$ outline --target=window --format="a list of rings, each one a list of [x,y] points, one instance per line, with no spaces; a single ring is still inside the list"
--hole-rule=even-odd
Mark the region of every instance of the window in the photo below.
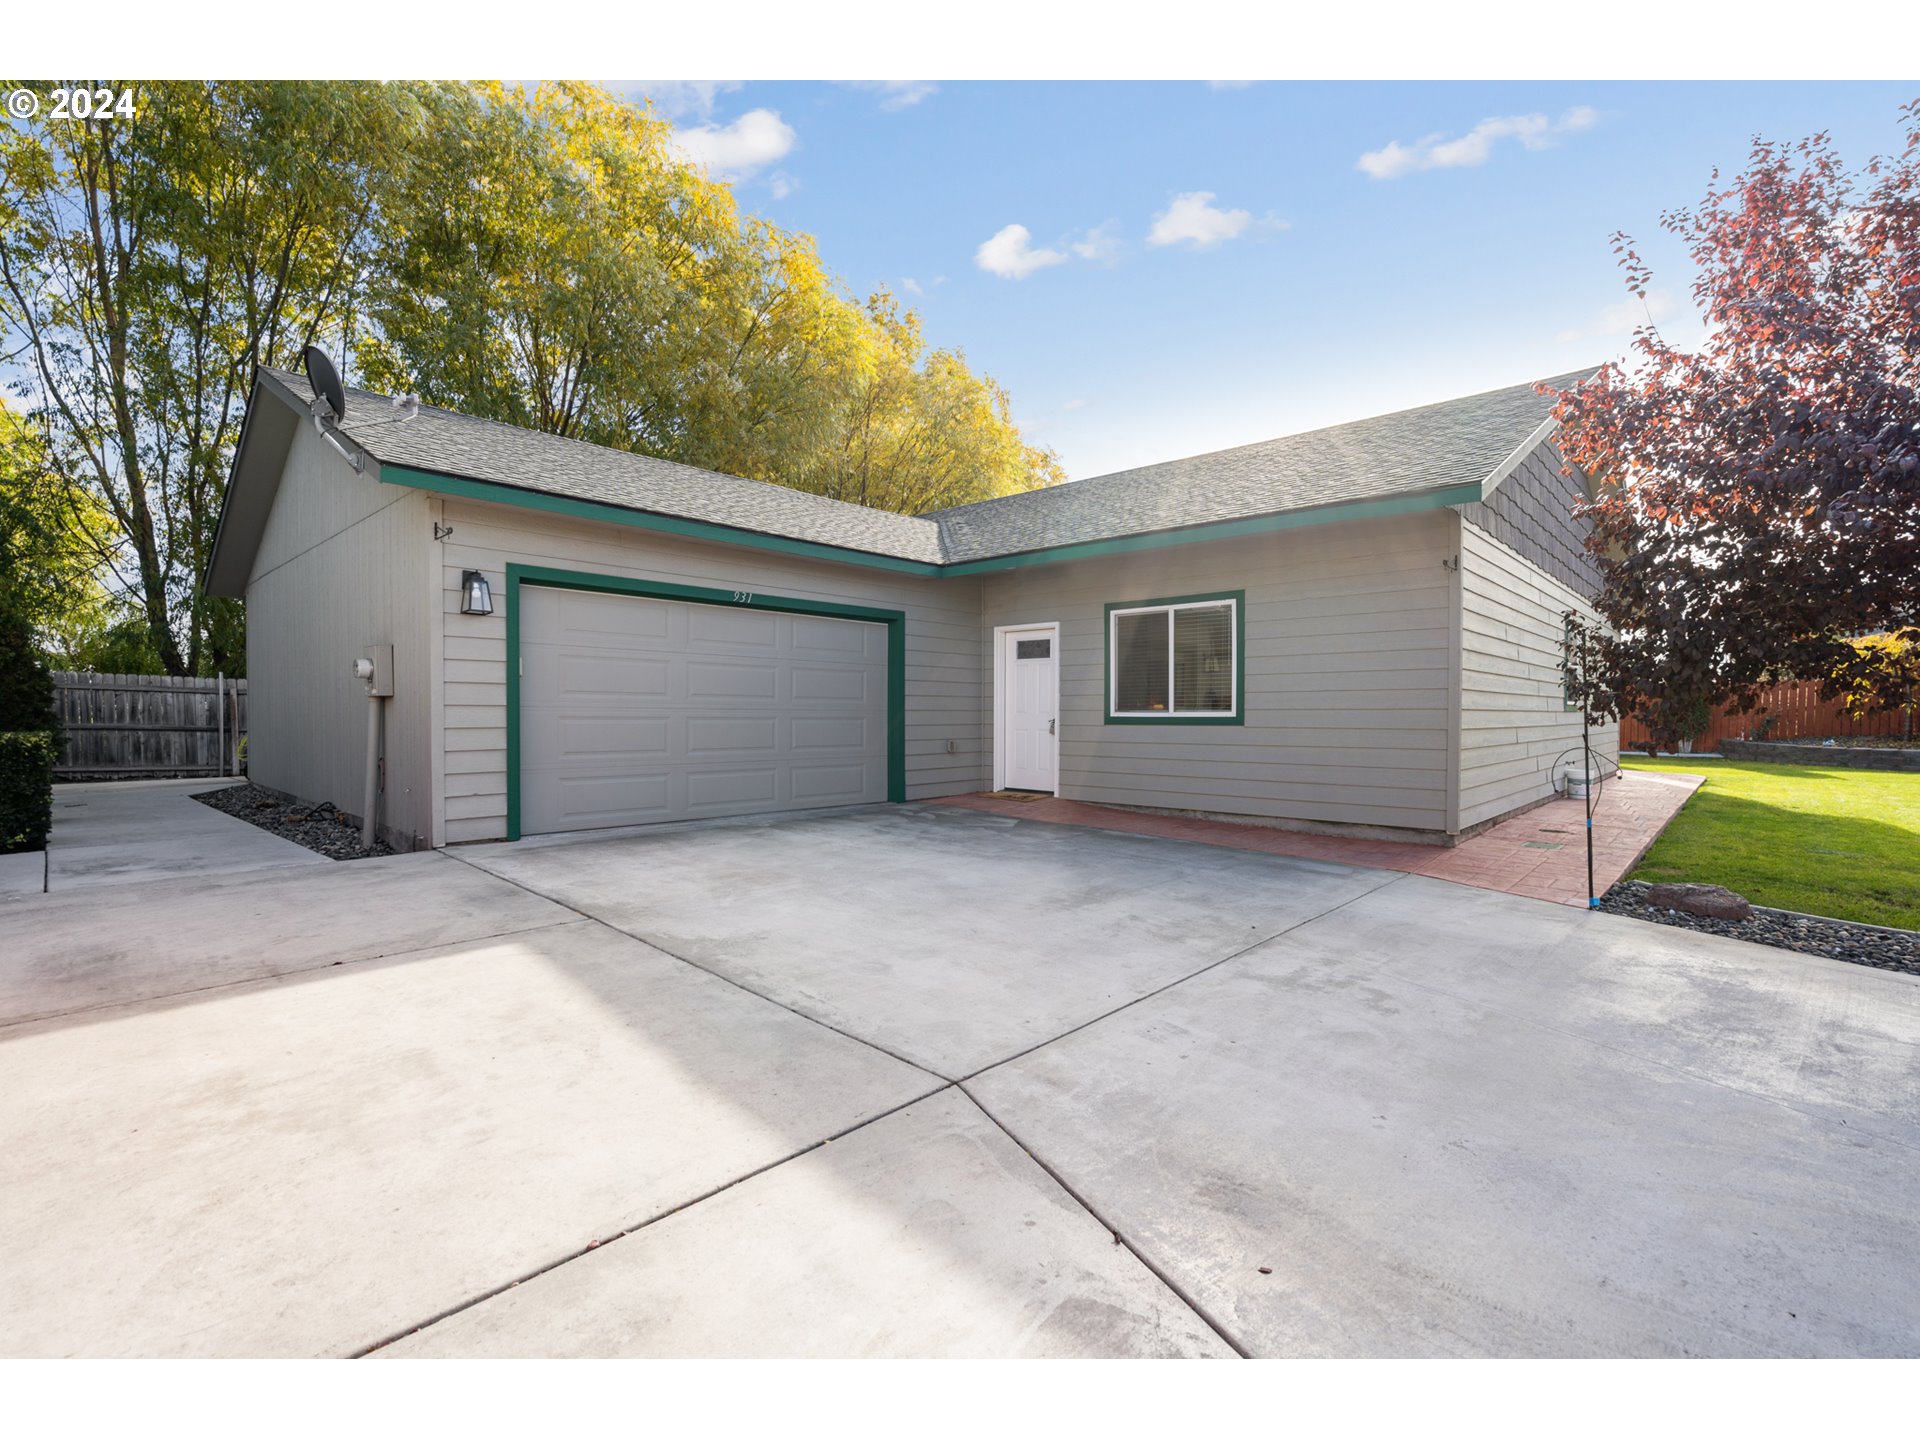
[[[1188,723],[1239,724],[1243,661],[1240,627],[1243,593],[1232,593],[1115,604],[1107,606],[1108,723]]]

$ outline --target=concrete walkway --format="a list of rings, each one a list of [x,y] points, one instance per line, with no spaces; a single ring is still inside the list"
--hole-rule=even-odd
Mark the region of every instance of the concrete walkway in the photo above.
[[[1583,800],[1555,800],[1502,822],[1451,847],[1296,832],[1253,824],[1141,812],[1051,797],[1019,798],[1001,792],[953,797],[930,802],[1012,817],[1190,841],[1219,847],[1424,875],[1474,887],[1585,908],[1589,897]],[[1604,784],[1594,806],[1594,893],[1601,895],[1630,871],[1705,778],[1700,776],[1624,771]]]
[[[87,888],[6,907],[0,959],[0,1355],[1913,1355],[1920,1337],[1920,979],[1407,875],[925,805],[709,824]]]
[[[337,862],[193,800],[192,796],[241,781],[200,779],[55,784],[52,833],[44,855],[3,857],[12,864],[0,868],[0,900],[169,877],[205,876],[295,866],[331,865]]]

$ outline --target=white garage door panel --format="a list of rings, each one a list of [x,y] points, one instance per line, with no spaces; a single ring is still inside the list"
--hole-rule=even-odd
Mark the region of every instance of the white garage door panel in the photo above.
[[[748,719],[706,716],[690,719],[687,752],[690,757],[701,758],[722,757],[735,754],[752,754],[763,755],[774,752],[778,745],[779,720],[771,716]]]
[[[685,694],[689,699],[775,702],[778,698],[781,669],[777,661],[771,659],[758,663],[719,663],[701,660],[685,661]]]
[[[872,623],[526,586],[520,591],[521,832],[526,834],[881,801],[887,796],[887,650],[885,626]]]
[[[596,755],[660,763],[670,754],[670,721],[664,717],[638,718],[615,714],[559,715],[548,713],[540,715],[538,726],[528,726],[522,734],[532,737],[528,747],[583,758]]]
[[[778,622],[772,613],[756,613],[711,606],[690,606],[686,617],[688,638],[697,644],[740,645],[770,648],[778,644]]]

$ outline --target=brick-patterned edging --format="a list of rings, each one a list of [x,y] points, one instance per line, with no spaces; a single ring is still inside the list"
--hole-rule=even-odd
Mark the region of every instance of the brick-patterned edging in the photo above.
[[[1821,766],[1920,773],[1920,749],[1896,749],[1750,741],[1722,740],[1718,751],[1724,758]]]
[[[1585,802],[1560,798],[1499,821],[1491,829],[1451,846],[1297,832],[1256,824],[1126,809],[1051,797],[1020,800],[975,793],[926,801],[1042,823],[1067,824],[1401,872],[1586,908]],[[1603,785],[1594,809],[1595,887],[1600,896],[1630,871],[1704,778],[1669,772],[1620,772]]]

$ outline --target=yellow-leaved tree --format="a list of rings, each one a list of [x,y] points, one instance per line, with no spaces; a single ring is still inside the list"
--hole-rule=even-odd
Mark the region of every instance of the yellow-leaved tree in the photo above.
[[[1053,454],[1024,442],[999,386],[971,371],[959,351],[928,350],[917,317],[883,292],[861,304],[826,270],[811,239],[741,213],[729,188],[678,159],[668,123],[649,109],[583,83],[556,83],[529,92],[501,85],[437,87],[427,99],[432,117],[383,201],[377,223],[380,264],[369,286],[359,366],[374,388],[420,391],[431,402],[520,425],[911,514],[1059,482],[1064,477]]]

